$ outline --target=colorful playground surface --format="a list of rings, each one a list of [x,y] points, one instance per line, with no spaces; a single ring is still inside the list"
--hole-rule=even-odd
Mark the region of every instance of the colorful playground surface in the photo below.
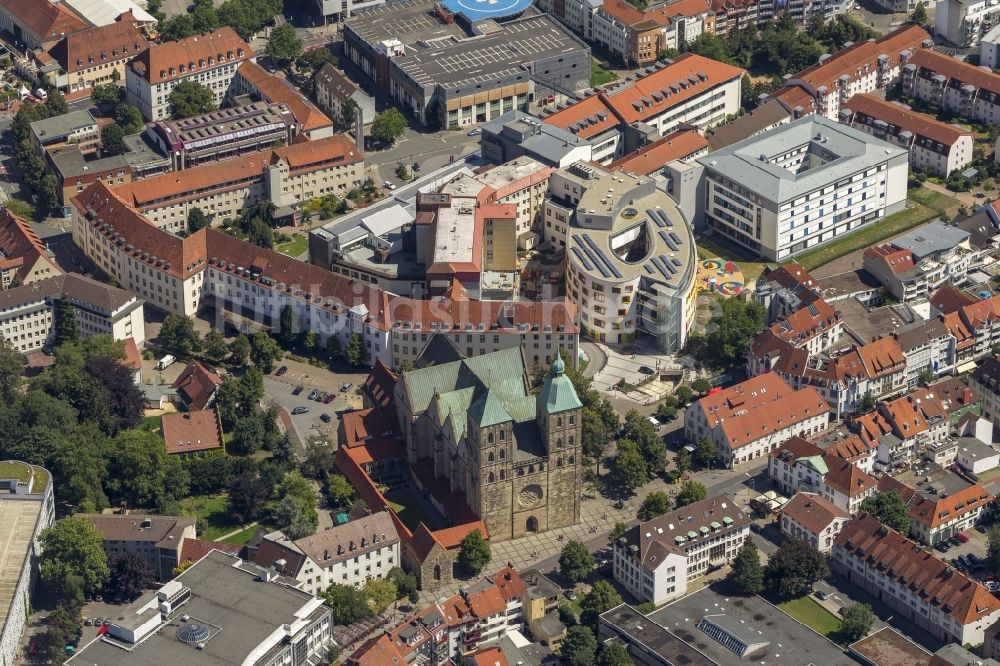
[[[719,294],[725,297],[738,295],[743,289],[745,284],[743,273],[737,264],[731,261],[726,261],[716,258],[702,260],[699,264],[697,279],[697,288],[701,290]]]

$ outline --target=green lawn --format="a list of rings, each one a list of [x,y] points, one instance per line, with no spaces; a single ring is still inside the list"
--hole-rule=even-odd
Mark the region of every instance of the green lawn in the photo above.
[[[291,241],[276,246],[276,250],[281,253],[292,257],[296,257],[304,253],[308,248],[308,236],[304,235],[299,235],[294,237]]]
[[[180,504],[184,515],[197,517],[201,522],[203,529],[200,538],[207,540],[215,540],[219,537],[241,527],[240,523],[236,522],[228,512],[226,493],[211,495],[197,495],[181,500]]]
[[[424,522],[430,528],[434,528],[434,523],[431,522],[419,503],[408,491],[400,489],[387,491],[384,495],[391,508],[408,527],[412,530],[416,529],[420,522]]]
[[[840,629],[841,622],[836,616],[828,611],[809,596],[806,596],[777,605],[780,609],[796,620],[810,627],[819,633],[830,638]]]
[[[956,200],[943,194],[921,188],[911,191],[908,197],[911,207],[889,216],[883,220],[857,230],[819,247],[797,255],[794,259],[807,270],[811,270],[852,252],[869,247],[888,238],[898,235],[910,229],[933,220],[950,207],[956,204]]]
[[[248,528],[221,541],[224,543],[240,545],[244,545],[248,543],[257,529],[262,526],[259,525]],[[265,526],[265,530],[270,531]]]
[[[696,239],[697,256],[701,260],[715,258],[735,262],[744,274],[744,284],[754,286],[764,268],[770,264],[758,260],[745,251],[714,236],[710,237],[701,236]]]
[[[590,86],[593,87],[599,86],[616,81],[618,78],[616,74],[606,68],[598,61],[592,59],[591,64]]]
[[[0,479],[16,479],[24,483],[28,483],[32,475],[31,469],[27,464],[23,463],[10,461],[11,462],[0,462]]]
[[[162,435],[161,424],[161,416],[144,416],[139,427],[140,429],[148,432]]]

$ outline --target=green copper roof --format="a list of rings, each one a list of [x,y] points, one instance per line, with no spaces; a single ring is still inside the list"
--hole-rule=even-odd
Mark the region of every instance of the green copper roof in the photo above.
[[[576,393],[571,380],[565,374],[565,367],[560,355],[557,355],[548,375],[537,396],[538,409],[542,409],[549,413],[554,413],[583,407]]]
[[[824,475],[828,473],[828,468],[822,456],[814,455],[816,456],[809,456],[801,458],[800,460],[809,464],[818,472]]]
[[[500,400],[492,390],[487,389],[484,396],[479,399],[473,404],[469,410],[470,417],[477,423],[480,428],[491,426],[512,421],[512,417],[504,407]]]

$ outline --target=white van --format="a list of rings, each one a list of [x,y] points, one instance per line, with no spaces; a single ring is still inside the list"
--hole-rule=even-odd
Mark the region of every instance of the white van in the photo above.
[[[41,88],[37,88],[34,93],[35,97],[43,101],[47,100],[48,95],[46,91]]]

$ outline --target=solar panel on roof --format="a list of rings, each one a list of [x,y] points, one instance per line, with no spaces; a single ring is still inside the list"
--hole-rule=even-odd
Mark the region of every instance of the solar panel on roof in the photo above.
[[[594,267],[606,278],[610,277],[610,274],[603,263],[597,257],[592,251],[590,247],[578,237],[577,240],[581,245],[582,250],[590,260]],[[586,240],[587,236],[583,236],[584,240]]]
[[[680,267],[682,264],[680,260],[676,258],[672,258],[671,261],[675,266]]]
[[[656,268],[662,275],[665,279],[669,279],[670,277],[658,257],[652,257],[651,260]]]
[[[647,273],[651,274],[653,273],[653,269],[651,265],[649,264],[644,264],[643,268]]]
[[[583,239],[603,262],[605,267],[617,278],[621,278],[622,276],[615,265],[609,260],[603,251],[589,235],[584,234]]]
[[[663,231],[660,231],[660,236],[671,250],[675,252],[679,249],[675,242]]]
[[[660,255],[660,259],[663,263],[666,269],[668,269],[672,274],[676,274],[676,269],[671,263],[665,255]]]
[[[818,309],[816,308],[815,304],[809,304],[808,306],[808,310],[811,315],[815,317],[819,315]]]
[[[655,213],[656,212],[652,209],[647,208],[646,211],[647,214],[652,221],[655,222],[658,227],[664,227],[663,223]]]
[[[591,263],[582,253],[579,248],[574,247],[572,250],[577,257],[580,262],[584,265],[585,269],[589,271],[594,269]]]
[[[662,209],[657,209],[656,211],[659,216],[668,227],[672,227],[673,223]]]
[[[683,243],[682,239],[674,232],[672,230],[669,234],[671,238],[675,242],[679,245],[682,245]]]

